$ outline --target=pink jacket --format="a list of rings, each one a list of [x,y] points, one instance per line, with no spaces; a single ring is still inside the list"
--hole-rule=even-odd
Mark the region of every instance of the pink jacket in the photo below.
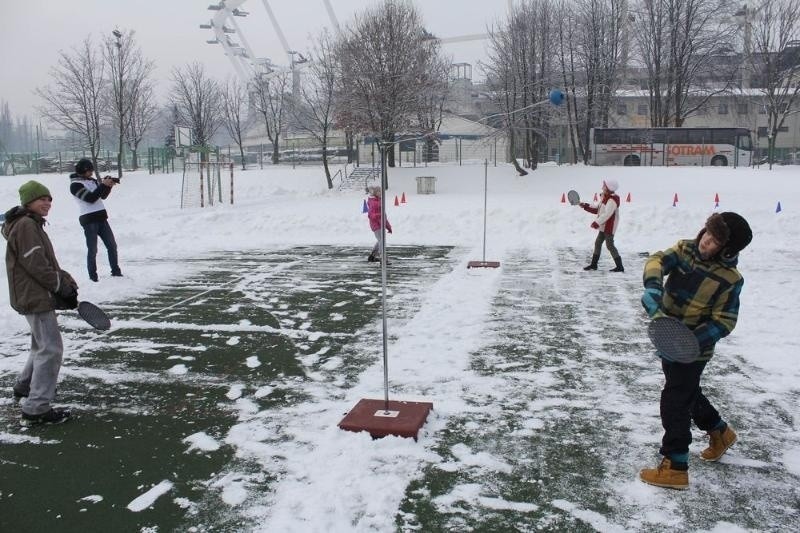
[[[368,209],[368,216],[371,230],[375,231],[380,229],[381,211],[381,198],[374,196],[370,196],[367,201]],[[390,233],[392,232],[392,228],[387,218],[385,224],[386,230]]]

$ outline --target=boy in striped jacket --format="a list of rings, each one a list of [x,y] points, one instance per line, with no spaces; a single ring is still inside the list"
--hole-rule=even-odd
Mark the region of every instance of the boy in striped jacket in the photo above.
[[[117,181],[107,175],[101,180],[93,178],[94,166],[91,160],[83,157],[75,166],[75,173],[70,175],[70,191],[77,201],[80,211],[79,221],[84,231],[87,248],[87,267],[89,278],[96,283],[98,279],[96,258],[98,236],[107,249],[108,258],[112,276],[122,276],[118,261],[117,244],[112,230],[108,222],[108,215],[103,202],[109,195]]]
[[[713,213],[695,239],[680,241],[671,248],[651,255],[645,265],[643,277],[644,289],[641,303],[651,318],[660,313],[680,319],[694,334],[699,342],[701,354],[695,362],[687,364],[661,360],[665,383],[661,394],[660,412],[664,433],[660,450],[663,459],[657,468],[640,470],[640,479],[646,483],[663,487],[682,489],[688,488],[688,458],[692,421],[710,436],[710,445],[701,452],[701,459],[716,462],[737,439],[737,435],[702,392],[700,381],[704,368],[713,355],[715,344],[734,329],[738,317],[740,293],[745,282],[737,268],[738,254],[752,241],[752,232],[746,220],[735,212]]]

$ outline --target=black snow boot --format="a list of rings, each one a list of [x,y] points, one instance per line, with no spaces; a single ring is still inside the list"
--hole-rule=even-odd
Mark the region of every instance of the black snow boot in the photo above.
[[[27,425],[44,423],[47,424],[56,424],[67,421],[71,416],[71,411],[66,408],[52,408],[48,411],[41,414],[32,415],[22,412],[22,422]]]
[[[593,255],[592,258],[591,263],[583,268],[586,271],[593,270],[597,270],[598,266],[599,255]]]
[[[367,257],[368,262],[375,262],[379,260],[371,253],[370,255],[369,253],[368,259]]]
[[[13,388],[13,400],[15,404],[18,404],[23,398],[28,397],[29,393],[28,390],[24,390],[15,386]]]
[[[624,266],[623,268],[621,257],[615,257],[614,260],[616,266],[612,269],[610,269],[610,272],[624,272]]]

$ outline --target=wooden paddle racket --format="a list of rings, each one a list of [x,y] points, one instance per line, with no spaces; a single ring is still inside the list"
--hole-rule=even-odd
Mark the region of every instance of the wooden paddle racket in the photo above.
[[[659,356],[671,362],[686,363],[693,363],[700,356],[700,347],[698,341],[693,332],[678,319],[668,316],[660,316],[653,319],[648,326],[648,336],[655,347]]]
[[[571,205],[578,205],[580,202],[580,197],[576,190],[572,190],[568,191],[567,196],[568,200]]]

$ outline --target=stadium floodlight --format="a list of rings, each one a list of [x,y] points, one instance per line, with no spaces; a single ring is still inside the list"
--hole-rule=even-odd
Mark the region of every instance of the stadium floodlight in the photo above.
[[[287,50],[286,53],[290,55],[291,59],[291,67],[293,70],[293,66],[297,64],[302,64],[308,62],[308,59],[303,56],[299,51],[291,50]],[[296,55],[299,59],[294,59]]]
[[[227,34],[231,34],[236,33],[236,30],[232,28],[229,28],[223,25],[222,27],[222,31]]]
[[[209,44],[220,44],[218,39],[214,39],[210,40],[207,40],[206,43]]]
[[[249,13],[249,12],[244,11],[237,8],[235,8],[231,11],[233,16],[244,17],[250,14]]]
[[[221,1],[220,4],[212,4],[208,6],[208,10],[217,11],[222,10],[224,7],[224,5]]]
[[[201,24],[199,25],[200,29],[212,29],[213,27],[213,23],[209,23],[207,24]]]

